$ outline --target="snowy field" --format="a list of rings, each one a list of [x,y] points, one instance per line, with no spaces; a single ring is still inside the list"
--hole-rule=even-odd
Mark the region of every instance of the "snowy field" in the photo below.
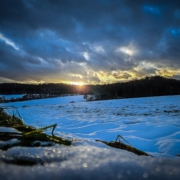
[[[32,125],[38,128],[56,123],[58,125],[54,134],[75,140],[71,147],[57,146],[43,148],[13,148],[5,152],[0,152],[2,157],[9,161],[19,158],[30,158],[34,161],[40,161],[42,165],[39,164],[32,167],[24,167],[1,163],[0,168],[1,175],[6,178],[7,171],[11,170],[13,176],[23,171],[20,178],[24,178],[32,171],[30,179],[42,178],[47,179],[51,176],[55,179],[59,177],[63,179],[86,179],[90,179],[94,178],[101,179],[168,179],[179,179],[180,175],[180,158],[175,155],[180,154],[180,96],[149,97],[147,98],[122,99],[114,100],[86,102],[82,96],[71,96],[67,97],[63,97],[2,104],[0,106],[13,106],[17,107],[26,124]],[[113,141],[119,133],[122,136],[133,146],[154,156],[156,158],[135,155],[129,152],[109,147],[99,142],[94,142],[95,138],[107,141]],[[10,180],[11,175],[8,175]]]
[[[41,127],[57,123],[58,125],[55,131],[56,135],[64,135],[62,136],[78,139],[84,138],[93,139],[99,139],[107,141],[115,140],[116,136],[119,134],[125,138],[131,144],[136,147],[151,154],[154,153],[159,153],[159,155],[173,155],[180,154],[180,96],[153,97],[143,98],[125,99],[101,101],[96,101],[86,102],[83,98],[83,96],[71,96],[67,97],[63,97],[28,101],[12,103],[7,103],[6,106],[12,106],[18,107],[18,110],[26,123],[37,127]]]

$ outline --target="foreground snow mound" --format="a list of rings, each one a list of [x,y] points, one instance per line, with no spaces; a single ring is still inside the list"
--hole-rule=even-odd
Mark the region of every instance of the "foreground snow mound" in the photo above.
[[[3,179],[41,179],[39,178],[46,179],[95,179],[139,179],[175,179],[179,180],[180,174],[180,158],[155,158],[148,156],[138,156],[132,153],[122,150],[106,147],[97,143],[82,142],[69,147],[61,145],[57,145],[52,147],[41,147],[35,148],[15,147],[8,150],[4,152],[0,151],[1,156],[0,163],[0,177]]]

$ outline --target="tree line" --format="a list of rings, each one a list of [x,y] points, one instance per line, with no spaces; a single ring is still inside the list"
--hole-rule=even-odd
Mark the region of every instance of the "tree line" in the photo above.
[[[151,77],[147,77],[139,80],[135,80],[127,82],[116,83],[112,84],[96,85],[87,85],[81,86],[57,83],[35,84],[29,84],[7,83],[1,83],[0,86],[0,94],[56,94],[54,95],[79,94],[86,95],[90,94],[96,96],[96,98],[100,100],[103,99],[127,98],[140,97],[156,96],[171,95],[179,95],[180,93],[180,82],[179,80],[171,79],[159,76],[155,76]]]
[[[180,93],[180,81],[178,80],[166,78],[159,76],[156,76],[152,77],[147,77],[143,79],[130,81],[128,82],[119,83],[104,85],[99,85],[92,87],[92,89],[94,93],[94,95],[97,95],[97,99],[105,99],[124,98],[144,97],[152,96],[156,96],[173,95],[179,95]]]

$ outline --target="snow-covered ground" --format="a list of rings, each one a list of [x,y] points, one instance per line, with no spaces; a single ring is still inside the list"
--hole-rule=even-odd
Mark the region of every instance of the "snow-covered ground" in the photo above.
[[[9,99],[14,98],[14,99],[18,98],[22,98],[23,95],[21,94],[16,94],[12,95],[0,95],[0,98],[3,97],[6,99]]]
[[[171,96],[125,99],[102,101],[96,101],[86,102],[82,96],[71,96],[67,97],[61,97],[48,99],[34,100],[29,101],[0,104],[2,106],[16,106],[21,115],[27,124],[39,127],[50,125],[56,123],[58,125],[54,134],[75,140],[71,147],[58,146],[43,148],[13,148],[5,152],[1,152],[6,161],[12,161],[17,158],[31,158],[35,161],[41,159],[42,165],[32,166],[36,169],[26,168],[21,175],[23,177],[32,170],[37,177],[42,177],[48,180],[48,176],[41,174],[43,173],[48,174],[54,177],[69,178],[75,177],[85,179],[99,178],[100,179],[154,179],[158,178],[165,179],[178,179],[180,175],[180,158],[175,155],[180,154],[180,96]],[[107,141],[113,141],[119,133],[122,136],[133,146],[152,155],[157,158],[140,156],[140,157],[129,152],[109,147],[101,143],[93,141],[99,139]],[[7,165],[0,164],[0,170],[4,169],[5,174]],[[17,166],[16,171],[17,174],[25,168]],[[13,171],[15,165],[9,164],[8,168]]]
[[[125,138],[129,143],[138,148],[151,154],[154,153],[160,153],[160,155],[173,155],[180,154],[180,96],[174,96],[154,97],[142,98],[124,99],[101,101],[96,101],[86,102],[83,98],[83,96],[70,96],[68,97],[62,97],[28,101],[11,103],[7,103],[6,106],[12,106],[18,107],[18,110],[26,123],[38,127],[46,126],[57,123],[57,127],[55,131],[56,135],[64,135],[62,136],[78,139],[82,138],[95,139],[99,139],[107,141],[115,140],[116,136],[119,134]]]

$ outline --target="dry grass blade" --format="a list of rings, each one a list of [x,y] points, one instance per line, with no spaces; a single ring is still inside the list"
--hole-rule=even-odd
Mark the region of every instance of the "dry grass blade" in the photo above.
[[[133,146],[122,143],[120,140],[118,142],[117,140],[121,138],[124,140],[129,144],[131,144],[127,141],[120,135],[118,135],[115,141],[109,142],[104,141],[100,140],[96,140],[96,141],[101,142],[111,147],[121,149],[126,150],[128,151],[136,154],[139,155],[152,156],[148,154],[138,149],[137,149],[134,147]]]
[[[60,137],[55,136],[54,133],[53,133],[57,125],[58,124],[55,124],[48,126],[38,129],[28,132],[23,135],[23,141],[33,139],[44,141],[52,141],[59,144],[70,145],[71,145],[71,141],[65,139]],[[52,133],[52,136],[48,135],[42,132],[44,131],[48,129],[48,128],[52,128],[51,135]]]

